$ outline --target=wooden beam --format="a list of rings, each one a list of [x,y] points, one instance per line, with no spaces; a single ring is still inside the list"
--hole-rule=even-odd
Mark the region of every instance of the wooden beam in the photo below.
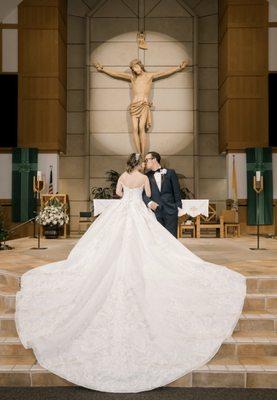
[[[268,64],[268,2],[264,0],[224,0],[219,2],[220,8],[219,35],[219,152],[236,150],[251,146],[268,146],[268,90],[267,86]]]
[[[40,151],[58,151],[66,152],[66,84],[66,0],[42,0],[38,1],[24,0],[18,7],[18,19],[19,33],[18,37],[19,49],[19,59],[18,63],[19,79],[19,146],[31,146],[38,147]]]
[[[16,23],[10,23],[6,24],[0,23],[0,29],[18,29],[18,24]]]

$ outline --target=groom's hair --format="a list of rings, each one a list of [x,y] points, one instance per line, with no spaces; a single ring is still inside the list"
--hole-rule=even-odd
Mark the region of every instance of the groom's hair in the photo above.
[[[151,151],[146,154],[151,154],[151,157],[156,159],[159,164],[161,160],[161,157],[159,153],[152,151]]]

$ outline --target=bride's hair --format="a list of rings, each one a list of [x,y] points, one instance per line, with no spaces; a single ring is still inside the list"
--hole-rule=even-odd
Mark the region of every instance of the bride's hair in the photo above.
[[[142,163],[142,158],[140,154],[138,153],[132,153],[129,157],[127,161],[127,166],[126,171],[129,173],[133,171],[135,167]]]

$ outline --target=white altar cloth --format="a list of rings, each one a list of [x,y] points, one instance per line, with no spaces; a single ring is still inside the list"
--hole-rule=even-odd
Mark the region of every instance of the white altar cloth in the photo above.
[[[183,200],[182,201],[182,209],[179,208],[179,211],[178,216],[182,216],[182,215],[186,214],[192,217],[195,217],[201,214],[207,217],[208,217],[209,213],[209,200],[207,199],[185,199]]]

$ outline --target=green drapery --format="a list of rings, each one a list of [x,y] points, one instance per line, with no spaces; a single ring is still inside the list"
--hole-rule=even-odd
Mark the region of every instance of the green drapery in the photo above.
[[[37,170],[38,148],[14,148],[12,155],[12,222],[23,222],[35,216],[34,212],[36,207],[36,199],[33,190],[33,178],[36,174]]]
[[[247,205],[248,203],[247,212],[247,225],[257,225],[256,200],[256,193],[253,188],[253,177],[256,173],[256,171],[261,171],[261,175],[263,176],[264,185],[264,189],[259,196],[259,224],[262,225],[273,224],[273,190],[272,167],[272,149],[269,147],[257,148],[246,148],[247,166],[247,192],[248,198]]]

